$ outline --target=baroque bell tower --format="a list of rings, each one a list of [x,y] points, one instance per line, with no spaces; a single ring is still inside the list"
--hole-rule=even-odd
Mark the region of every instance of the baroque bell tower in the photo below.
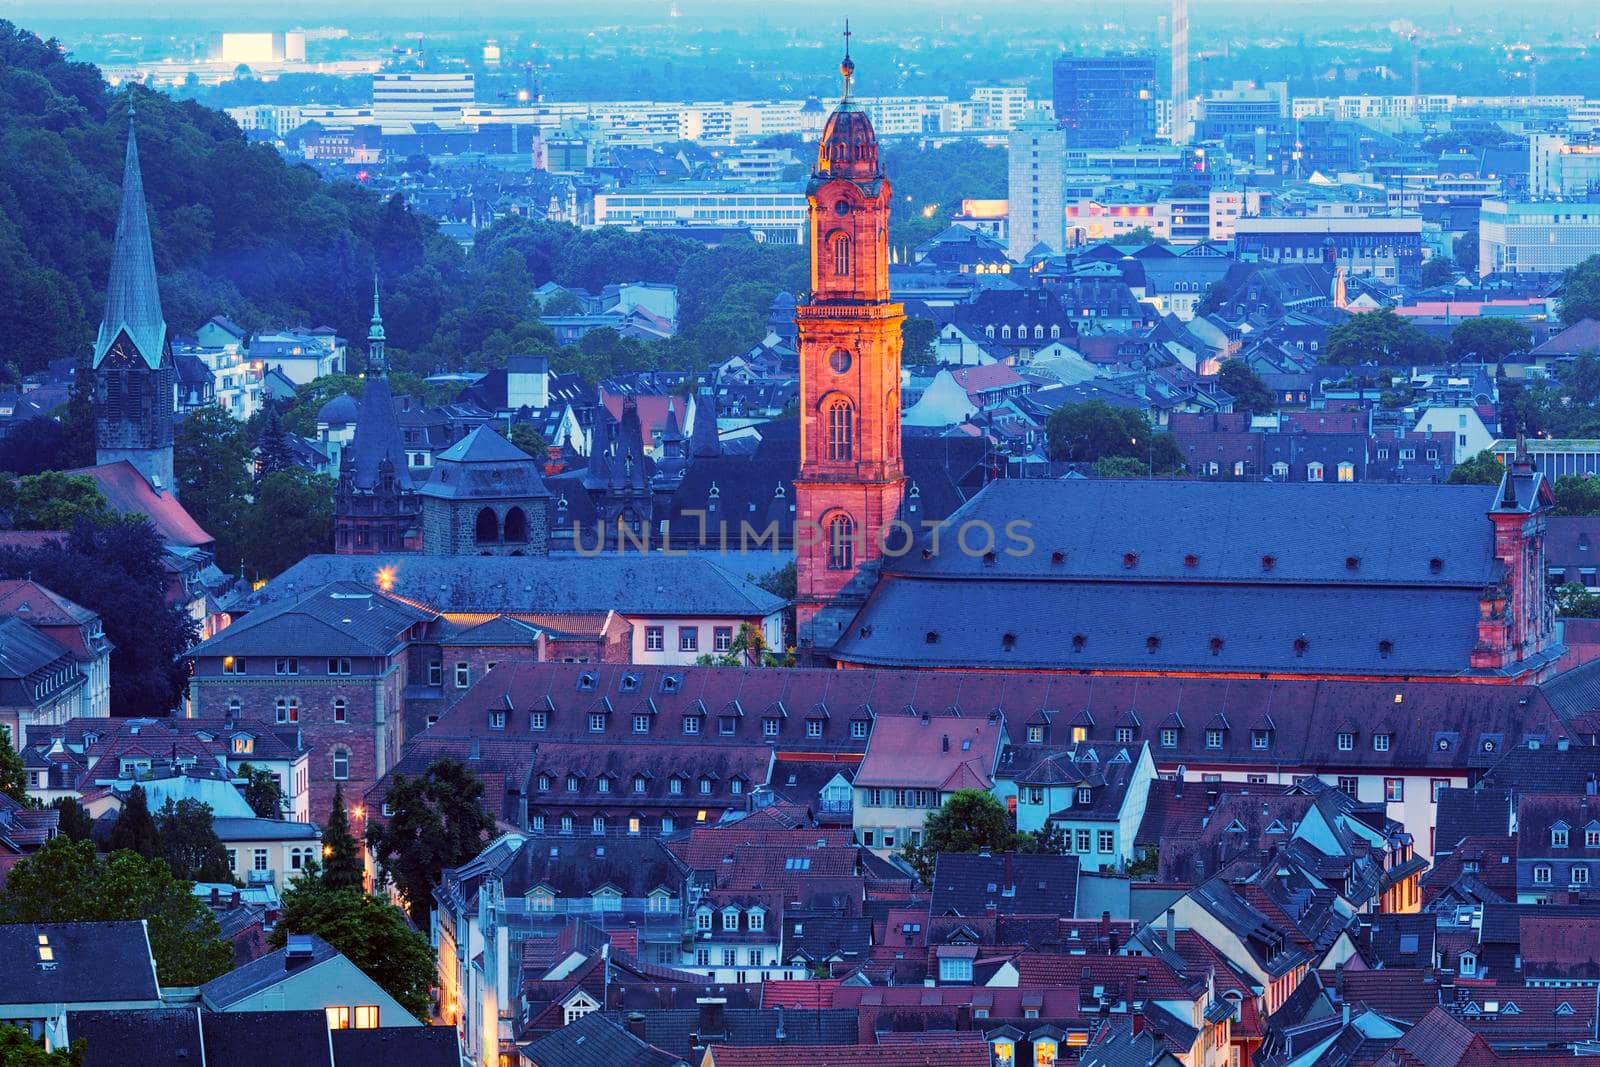
[[[830,647],[835,634],[809,633],[811,621],[828,605],[839,600],[863,566],[882,556],[886,524],[897,518],[904,492],[899,406],[902,306],[889,300],[888,226],[892,189],[880,165],[875,134],[869,116],[849,98],[853,69],[846,23],[842,100],[823,128],[816,167],[807,184],[811,273],[809,298],[796,308],[800,362],[801,454],[796,490],[797,618],[803,643]]]

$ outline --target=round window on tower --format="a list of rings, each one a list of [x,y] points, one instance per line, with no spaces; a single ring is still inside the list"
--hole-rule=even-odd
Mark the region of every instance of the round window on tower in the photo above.
[[[834,206],[836,214],[842,217],[848,214],[850,210],[850,205],[846,199],[839,199]]]
[[[845,349],[835,349],[829,355],[828,362],[832,371],[837,374],[844,374],[849,370],[853,362],[851,354]]]

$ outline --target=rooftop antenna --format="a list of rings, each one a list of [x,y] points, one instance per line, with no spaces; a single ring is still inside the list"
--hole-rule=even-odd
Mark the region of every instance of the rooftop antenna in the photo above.
[[[844,56],[840,65],[840,69],[843,80],[843,100],[848,103],[851,80],[855,69],[849,48],[851,33],[848,20],[846,17],[843,31],[844,45]]]

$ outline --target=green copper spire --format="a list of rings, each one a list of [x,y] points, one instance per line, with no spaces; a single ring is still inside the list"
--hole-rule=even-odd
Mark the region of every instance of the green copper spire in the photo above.
[[[168,334],[161,307],[131,105],[130,103],[124,174],[104,314],[95,345],[93,365],[98,368],[120,335],[125,334],[144,362],[153,369],[161,366]]]
[[[378,276],[374,274],[373,313],[368,338],[367,375],[386,375],[385,333],[382,322],[379,301]]]

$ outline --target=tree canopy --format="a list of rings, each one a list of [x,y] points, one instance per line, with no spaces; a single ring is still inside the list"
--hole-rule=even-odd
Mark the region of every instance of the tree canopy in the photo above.
[[[1483,450],[1470,459],[1457,464],[1453,467],[1447,480],[1448,484],[1483,484],[1498,485],[1504,474],[1504,467],[1492,451]]]
[[[1224,360],[1217,374],[1218,385],[1234,398],[1234,411],[1257,415],[1270,414],[1277,406],[1274,396],[1263,380],[1247,363],[1237,359]]]
[[[1083,403],[1064,405],[1051,414],[1046,427],[1049,455],[1052,460],[1091,463],[1106,457],[1124,457],[1145,463],[1148,472],[1159,474],[1175,471],[1183,466],[1181,453],[1171,435],[1152,431],[1143,414],[1135,409],[1114,407],[1100,400],[1091,400]]]
[[[80,519],[100,525],[111,519],[107,503],[96,482],[86,475],[68,475],[56,470],[46,470],[39,473],[13,478],[0,477],[0,511],[10,515],[12,528],[20,530],[62,531],[71,529]],[[20,426],[12,434],[25,432]]]
[[[388,902],[357,889],[330,889],[317,874],[313,868],[290,884],[283,894],[283,915],[268,940],[275,949],[285,946],[289,934],[316,934],[328,942],[393,997],[420,1022],[430,1018],[430,988],[434,981],[436,961],[427,938],[409,925],[403,912]]]
[[[1442,346],[1438,341],[1392,310],[1385,308],[1356,314],[1329,331],[1325,351],[1325,358],[1332,364],[1352,365],[1373,363],[1384,365],[1436,363],[1443,354]]]
[[[368,843],[385,877],[393,882],[413,918],[419,924],[425,920],[443,870],[464,864],[479,853],[493,831],[494,821],[485,808],[483,783],[460,761],[442,759],[430,764],[421,776],[395,775],[383,803],[391,814],[368,825]]]
[[[321,872],[321,882],[327,888],[336,890],[345,889],[362,890],[365,883],[364,870],[359,844],[351,833],[348,813],[341,785],[336,785],[329,817],[323,832],[323,866]]]
[[[66,539],[27,549],[0,549],[0,578],[29,578],[99,614],[111,645],[110,707],[114,715],[160,715],[177,705],[188,682],[188,671],[178,658],[197,640],[196,622],[182,607],[167,604],[164,563],[164,545],[144,517],[112,520],[102,524],[79,521]]]
[[[1015,850],[1023,838],[1015,829],[1011,816],[993,795],[982,789],[960,789],[951,794],[942,807],[927,817],[920,845],[907,842],[902,851],[904,857],[926,884],[931,884],[935,862],[940,852],[969,853],[987,849],[994,853]]]
[[[1588,319],[1600,319],[1600,255],[1593,255],[1564,272],[1560,293],[1560,313],[1562,321],[1569,325]]]
[[[1488,363],[1499,363],[1514,355],[1527,352],[1532,344],[1531,333],[1527,326],[1513,319],[1501,317],[1487,316],[1463,320],[1451,333],[1447,354],[1452,360]]]
[[[217,921],[209,910],[191,891],[191,884],[175,878],[164,860],[121,849],[99,858],[92,843],[57,837],[31,856],[23,858],[13,867],[0,891],[0,923],[95,922],[145,919],[161,985],[197,986],[229,970],[233,964],[233,947],[220,939]]]
[[[159,812],[156,822],[161,857],[166,860],[175,877],[187,881],[232,882],[233,874],[225,847],[215,831],[211,806],[193,799],[186,798],[178,801],[168,799]]]

